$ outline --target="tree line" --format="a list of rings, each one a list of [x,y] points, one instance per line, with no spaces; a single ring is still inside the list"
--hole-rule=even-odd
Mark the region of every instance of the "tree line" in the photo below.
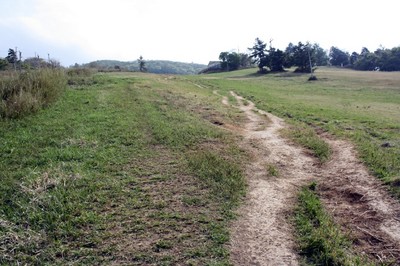
[[[334,46],[329,49],[329,51],[325,50],[316,43],[307,43],[298,42],[297,44],[289,43],[285,50],[275,49],[272,44],[272,39],[268,44],[257,37],[252,47],[248,49],[250,53],[222,52],[219,54],[220,64],[219,71],[230,71],[255,65],[259,68],[259,73],[276,72],[284,71],[285,68],[296,67],[294,72],[305,72],[310,73],[318,66],[327,66],[327,65],[344,67],[361,70],[400,71],[400,47],[396,47],[391,49],[380,48],[371,53],[366,47],[362,48],[361,53],[354,52],[350,54]]]

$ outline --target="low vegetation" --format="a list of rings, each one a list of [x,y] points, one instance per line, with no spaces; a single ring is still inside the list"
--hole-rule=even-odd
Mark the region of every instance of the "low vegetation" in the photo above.
[[[309,149],[318,160],[322,163],[326,162],[329,159],[331,151],[329,145],[318,136],[314,129],[307,126],[301,123],[297,123],[293,122],[290,128],[284,131],[284,134],[289,138],[293,140],[297,143]]]
[[[315,182],[306,187],[304,187],[299,194],[298,203],[295,213],[295,223],[298,234],[298,241],[301,255],[304,256],[304,262],[309,265],[367,265],[365,260],[353,255],[351,249],[352,244],[348,237],[342,233],[338,227],[324,209],[316,193],[316,184]]]
[[[64,90],[66,83],[66,78],[63,70],[59,69],[44,68],[42,69],[19,72],[10,71],[1,73],[0,82],[0,117],[7,118],[16,118],[28,114],[36,112],[42,108],[47,106],[57,100]]]
[[[18,119],[0,121],[0,133],[3,143],[0,147],[0,174],[2,182],[0,189],[0,264],[44,264],[48,265],[75,264],[95,265],[102,264],[213,265],[228,264],[229,253],[224,245],[229,238],[227,223],[232,216],[232,210],[245,190],[242,171],[245,155],[235,144],[234,136],[228,134],[212,124],[212,119],[218,115],[219,122],[229,118],[229,114],[218,106],[218,99],[209,91],[204,91],[180,78],[145,74],[115,74],[96,74],[93,78],[97,82],[70,86],[55,104],[36,114]]]
[[[398,73],[360,72],[320,67],[317,71],[318,81],[309,83],[306,76],[289,72],[257,76],[254,69],[200,76],[171,76],[140,73],[98,73],[85,69],[71,69],[66,73],[56,69],[39,69],[28,72],[3,72],[0,80],[2,101],[0,127],[3,144],[0,149],[0,264],[103,264],[216,265],[229,264],[229,253],[225,245],[229,239],[228,222],[245,191],[243,171],[248,156],[236,145],[236,137],[220,129],[218,125],[237,123],[242,117],[238,110],[220,105],[220,97],[213,94],[215,90],[229,98],[231,89],[256,104],[258,108],[285,118],[292,125],[288,135],[311,150],[323,162],[329,158],[329,147],[318,138],[319,132],[325,132],[354,141],[360,156],[372,172],[400,197],[399,179],[400,175],[399,103],[398,84],[400,77]],[[316,183],[302,190],[296,215],[301,250],[309,263],[348,265],[361,264],[362,260],[351,255],[351,243],[332,221],[319,202]],[[269,176],[279,176],[279,169],[274,165],[265,165]],[[43,107],[48,107],[34,115],[24,115],[39,110]]]

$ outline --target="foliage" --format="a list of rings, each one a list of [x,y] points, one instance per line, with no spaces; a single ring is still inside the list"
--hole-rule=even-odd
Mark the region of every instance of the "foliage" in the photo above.
[[[372,71],[370,70],[391,71],[400,71],[400,47],[395,47],[391,49],[379,48],[375,51],[371,53],[365,46],[359,54],[354,51],[350,57],[350,63],[353,68],[357,70],[367,70]]]
[[[311,63],[315,61],[315,57],[314,50],[311,44],[308,43],[304,44],[300,42],[296,45],[289,45],[286,49],[286,53],[288,54],[286,57],[291,66],[292,65],[297,67],[295,71],[298,72],[310,73],[312,70],[310,65],[310,61],[311,59]]]
[[[284,67],[283,67],[285,63],[284,60],[284,52],[278,49],[273,48],[271,47],[269,51],[268,58],[269,60],[268,64],[267,64],[271,71],[276,72],[284,71]]]
[[[18,60],[17,52],[14,50],[10,48],[8,51],[8,55],[7,55],[6,59],[8,62],[8,63],[12,64],[16,64]]]
[[[315,181],[307,187],[304,187],[299,194],[298,201],[298,205],[295,212],[295,221],[298,234],[298,240],[300,247],[300,254],[305,257],[306,263],[313,265],[366,265],[362,259],[351,254],[351,243],[349,239],[341,233],[339,228],[334,222],[332,218],[325,211],[315,191],[317,187]]]
[[[266,54],[266,50],[267,44],[258,38],[256,38],[253,47],[248,49],[251,51],[250,56],[253,60],[253,63],[258,65],[259,71],[260,72],[264,72],[264,67],[267,66]]]
[[[254,59],[253,63],[255,63],[258,65],[260,73],[264,73],[268,70],[264,68],[268,68],[271,72],[279,72],[284,70],[285,60],[285,56],[284,52],[278,49],[273,48],[271,42],[273,41],[271,40],[269,49],[266,49],[266,45],[263,41],[258,38],[256,38],[255,42],[253,47],[248,49],[251,51],[250,58]]]
[[[67,84],[71,86],[91,85],[95,83],[94,74],[97,72],[92,69],[88,68],[74,67],[66,70],[68,81],[67,79]]]
[[[12,73],[10,76],[2,78],[0,81],[0,97],[1,101],[0,110],[0,117],[15,118],[23,116],[35,112],[57,100],[65,88],[66,81],[64,71],[59,69],[42,69],[26,72]]]
[[[329,56],[329,61],[331,65],[336,66],[345,66],[349,64],[349,57],[350,57],[349,53],[343,51],[336,47],[332,46],[330,49]]]
[[[247,63],[248,65],[247,55],[234,52],[221,52],[219,56],[219,58],[221,61],[221,66],[222,70],[233,71],[233,70],[237,70],[242,67],[246,67]]]
[[[315,64],[318,66],[327,66],[328,64],[329,58],[327,52],[316,43],[315,43],[312,45],[313,57],[315,60]]]

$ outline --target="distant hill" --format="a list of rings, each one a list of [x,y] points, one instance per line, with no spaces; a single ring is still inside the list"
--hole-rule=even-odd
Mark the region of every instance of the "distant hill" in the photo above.
[[[160,60],[150,60],[146,62],[147,72],[151,73],[168,74],[197,74],[208,66],[202,64],[188,63],[176,62],[172,61]],[[139,71],[139,66],[137,61],[128,61],[128,62],[113,60],[99,60],[82,65],[85,67],[89,67],[96,68],[100,70],[109,71],[113,71],[121,69],[123,71]]]

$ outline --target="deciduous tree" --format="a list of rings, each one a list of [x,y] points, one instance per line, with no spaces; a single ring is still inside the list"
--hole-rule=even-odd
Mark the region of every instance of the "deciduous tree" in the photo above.
[[[336,47],[332,46],[330,49],[329,56],[329,60],[332,66],[345,66],[349,64],[349,57],[350,57],[349,53],[343,51]]]

